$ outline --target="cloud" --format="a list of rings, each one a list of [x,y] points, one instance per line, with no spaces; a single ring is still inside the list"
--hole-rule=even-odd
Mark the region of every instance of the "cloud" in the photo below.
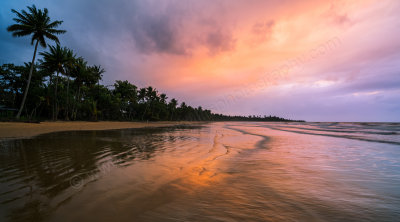
[[[194,51],[203,47],[207,49],[210,55],[219,54],[217,53],[233,50],[235,46],[235,40],[232,33],[226,28],[219,24],[215,16],[207,17],[203,17],[202,12],[203,8],[195,4],[191,5],[172,3],[169,5],[156,5],[148,3],[141,3],[136,15],[129,17],[130,21],[127,24],[127,30],[129,30],[136,47],[140,53],[149,54],[168,54],[185,56],[192,55]]]
[[[273,30],[274,24],[275,26],[275,21],[271,20],[264,22],[258,22],[254,24],[252,28],[252,32],[254,36],[254,40],[257,42],[262,42],[269,39],[271,36]]]
[[[212,32],[207,33],[207,38],[206,36],[205,44],[208,49],[210,54],[212,55],[217,54],[220,52],[230,51],[234,49],[235,47],[236,40],[234,39],[233,38],[232,34],[227,32],[224,32],[220,29],[217,30]]]
[[[135,20],[132,28],[131,33],[136,44],[135,44],[139,51],[143,53],[168,53],[172,54],[183,55],[188,53],[183,44],[179,38],[179,30],[181,27],[179,23],[174,21],[172,18],[165,15],[158,15],[156,16],[140,16]]]
[[[338,25],[342,26],[347,25],[351,25],[353,22],[350,18],[347,12],[342,12],[338,9],[341,7],[337,5],[341,3],[338,3],[332,2],[330,7],[326,14],[330,19],[330,22],[334,25]]]
[[[64,1],[38,0],[34,2],[38,8],[48,7],[52,20],[65,20],[61,27],[68,32],[59,38],[63,45],[71,48],[91,64],[101,64],[106,70],[104,84],[112,84],[115,79],[127,79],[141,87],[150,84],[180,101],[185,100],[195,106],[211,107],[221,96],[234,94],[239,89],[253,92],[225,110],[229,114],[267,114],[286,115],[291,118],[303,118],[309,120],[338,120],[347,114],[349,120],[355,116],[350,113],[357,111],[357,106],[370,110],[366,118],[374,120],[395,118],[399,113],[394,112],[391,104],[396,104],[399,97],[399,49],[400,44],[398,26],[400,4],[394,0],[370,1],[359,0],[350,2],[342,0],[327,2],[323,0],[288,0],[284,1],[270,0],[235,1],[221,0],[188,1],[172,0],[161,1],[155,0],[74,0]],[[29,38],[14,38],[4,29],[13,22],[11,8],[19,10],[33,3],[28,0],[0,1],[0,62],[22,63],[31,60],[33,48],[29,43]],[[290,61],[302,58],[322,43],[337,37],[341,43],[321,55],[302,63],[274,83],[260,88],[257,81],[263,76]],[[354,92],[366,96],[353,97]],[[380,91],[378,94],[367,94]]]

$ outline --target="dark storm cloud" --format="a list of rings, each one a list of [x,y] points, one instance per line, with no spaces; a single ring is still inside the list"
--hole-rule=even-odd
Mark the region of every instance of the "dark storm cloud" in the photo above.
[[[196,9],[196,4],[176,2],[172,1],[167,3],[162,1],[133,1],[123,0],[117,1],[95,0],[88,0],[82,1],[74,0],[58,2],[44,0],[35,2],[38,8],[48,7],[52,19],[61,19],[65,21],[61,27],[67,30],[67,34],[60,36],[63,44],[82,50],[88,59],[94,58],[95,62],[102,62],[97,58],[101,52],[96,51],[100,47],[109,47],[116,44],[121,44],[121,36],[125,37],[124,41],[131,41],[138,53],[149,54],[158,53],[178,55],[188,55],[195,47],[206,47],[211,54],[227,51],[234,49],[235,42],[231,32],[217,22],[205,25],[201,23],[201,9]],[[11,24],[12,15],[11,8],[20,10],[33,3],[27,1],[9,2],[2,7],[2,28],[4,23]],[[14,39],[3,28],[0,32],[0,39],[8,38],[6,41],[21,42],[26,40]],[[1,44],[2,49],[1,56],[5,56],[6,43]],[[4,13],[6,7],[8,13]],[[91,55],[89,51],[94,51]]]
[[[211,32],[208,33],[206,39],[205,43],[208,49],[210,54],[216,54],[220,52],[229,51],[234,49],[236,41],[233,37],[231,33],[222,31],[223,30],[218,29],[218,30]]]
[[[135,42],[136,47],[143,53],[159,53],[182,54],[186,54],[186,50],[180,41],[178,36],[179,24],[175,22],[172,18],[166,15],[148,16],[143,15],[136,18],[131,29],[131,34]]]
[[[155,53],[161,53],[179,55],[190,55],[195,48],[200,47],[206,47],[211,54],[216,54],[234,49],[235,41],[231,32],[213,18],[209,18],[205,19],[200,15],[201,9],[197,9],[195,5],[185,4],[176,4],[172,3],[166,6],[162,5],[146,3],[142,2],[138,7],[140,8],[135,15],[130,17],[126,27],[133,39],[136,47],[142,53],[148,54]],[[208,19],[208,23],[203,21]]]
[[[211,54],[232,50],[234,48],[235,42],[232,33],[230,32],[213,18],[207,18],[213,21],[212,23],[202,24],[203,19],[201,13],[202,8],[197,8],[197,4],[184,3],[177,1],[171,1],[167,3],[162,1],[131,1],[123,0],[116,2],[104,1],[86,2],[81,5],[79,3],[79,8],[77,17],[71,19],[77,21],[74,27],[78,27],[83,21],[90,31],[91,35],[95,35],[99,38],[108,38],[113,35],[126,36],[134,43],[135,48],[139,53],[148,54],[156,54],[189,55],[194,48],[199,47],[206,47]],[[118,44],[122,42],[115,42]]]
[[[207,13],[210,9],[217,6],[222,8],[226,6],[218,1],[213,4],[205,4],[195,1],[155,1],[121,0],[116,1],[102,0],[77,0],[61,1],[39,0],[34,2],[37,8],[48,8],[51,19],[64,21],[60,28],[68,31],[59,37],[61,44],[74,50],[77,55],[85,58],[89,64],[100,64],[109,74],[104,76],[106,85],[117,79],[124,79],[135,74],[131,79],[136,82],[143,82],[142,64],[146,56],[157,55],[190,56],[195,49],[204,48],[213,56],[227,51],[234,50],[236,42],[231,31],[219,18],[219,14]],[[27,0],[0,2],[1,29],[0,34],[0,62],[21,64],[31,59],[33,48],[29,43],[29,37],[14,38],[6,31],[6,27],[13,23],[11,9],[22,10],[33,3]],[[39,48],[39,52],[47,49]],[[48,44],[55,44],[51,40]]]
[[[213,55],[222,52],[233,50],[236,42],[233,37],[232,33],[215,24],[211,26],[208,24],[204,26],[204,24],[182,24],[181,21],[185,19],[185,15],[179,15],[179,13],[173,14],[161,14],[150,16],[146,15],[136,16],[130,28],[136,47],[140,52],[148,54],[155,53],[163,53],[181,55],[189,55],[197,47],[204,47],[208,49],[209,53]],[[197,27],[197,31],[192,29],[193,25]]]

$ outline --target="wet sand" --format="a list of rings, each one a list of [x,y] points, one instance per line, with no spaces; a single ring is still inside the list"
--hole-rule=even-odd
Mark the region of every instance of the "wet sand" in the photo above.
[[[275,123],[253,122],[214,122],[208,124],[168,127],[91,131],[70,131],[40,135],[30,139],[0,141],[0,221],[67,221],[164,221],[333,221],[400,221],[400,149],[396,143],[400,142],[400,123]]]
[[[19,138],[27,138],[35,136],[46,133],[65,131],[93,130],[100,130],[123,129],[133,128],[154,127],[161,127],[181,125],[187,125],[198,124],[201,122],[177,121],[149,122],[128,122],[106,121],[93,122],[81,121],[68,122],[64,121],[58,121],[54,122],[29,123],[9,122],[0,122],[0,139]]]

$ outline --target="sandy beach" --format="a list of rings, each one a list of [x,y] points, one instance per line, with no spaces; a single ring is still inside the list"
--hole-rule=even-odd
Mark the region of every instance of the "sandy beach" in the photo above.
[[[128,122],[106,121],[93,122],[81,121],[68,122],[64,121],[58,121],[56,122],[52,122],[30,123],[8,122],[0,122],[0,139],[19,138],[27,138],[35,136],[42,134],[53,132],[68,131],[91,130],[99,130],[122,129],[132,128],[155,127],[160,127],[182,125],[198,124],[200,122],[178,121],[150,122]]]
[[[222,122],[185,122],[191,125],[202,124],[206,127],[187,127],[163,129],[155,127],[132,130],[98,131],[77,131],[39,136],[28,139],[0,141],[0,221],[54,221],[58,222],[83,221],[138,221],[297,221],[399,221],[400,209],[400,192],[398,188],[400,176],[400,123],[334,123],[260,122]],[[15,126],[18,131],[24,125],[32,131],[58,126],[62,129],[105,129],[127,127],[158,126],[181,124],[181,122],[136,123],[122,122],[54,122],[39,124],[23,124]]]

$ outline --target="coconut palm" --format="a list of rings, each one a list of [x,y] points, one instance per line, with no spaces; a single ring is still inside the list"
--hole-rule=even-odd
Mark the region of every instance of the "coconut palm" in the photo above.
[[[88,67],[91,74],[91,78],[92,82],[91,81],[92,85],[94,80],[99,86],[101,84],[99,83],[102,78],[103,74],[106,71],[99,65],[93,65],[95,66],[90,66]]]
[[[164,104],[166,103],[166,99],[168,98],[166,94],[162,93],[161,95],[160,93],[160,102]]]
[[[75,59],[74,65],[73,65],[71,70],[70,75],[75,78],[74,85],[76,85],[77,89],[78,89],[74,97],[76,97],[75,98],[72,109],[72,114],[71,119],[75,120],[77,114],[78,104],[81,98],[81,89],[83,86],[87,78],[89,72],[88,68],[87,63],[82,57],[78,57],[80,58]]]
[[[141,88],[138,92],[138,98],[139,102],[144,104],[145,102],[146,104],[146,88]]]
[[[174,97],[173,99],[171,99],[168,105],[169,110],[170,114],[170,119],[168,119],[172,121],[174,116],[174,112],[175,113],[178,102]]]
[[[65,115],[65,119],[68,120],[69,120],[69,96],[70,80],[70,76],[73,71],[74,65],[75,67],[76,56],[72,50],[70,49],[66,49],[66,55],[65,53],[66,62],[64,65],[64,73],[67,77],[67,93],[66,91],[67,97],[67,101]]]
[[[66,72],[67,67],[71,67],[75,59],[72,50],[69,49],[65,47],[61,47],[58,43],[56,46],[49,46],[49,52],[42,52],[39,54],[43,56],[42,65],[43,66],[48,67],[52,72],[56,72],[55,91],[54,95],[53,110],[53,120],[57,120],[58,114],[58,86],[59,74],[65,74]]]
[[[42,9],[37,9],[35,5],[28,7],[28,12],[24,10],[20,12],[13,9],[11,11],[16,14],[17,17],[13,19],[16,23],[8,27],[7,30],[12,33],[13,37],[20,37],[25,36],[32,35],[31,40],[31,46],[35,43],[35,47],[28,78],[26,87],[21,105],[16,117],[18,120],[20,116],[23,109],[29,88],[33,70],[34,63],[36,55],[38,44],[45,48],[46,46],[46,38],[54,41],[58,43],[59,42],[57,34],[61,34],[66,32],[65,30],[61,30],[55,29],[64,21],[55,21],[51,22],[48,12],[47,8]]]

